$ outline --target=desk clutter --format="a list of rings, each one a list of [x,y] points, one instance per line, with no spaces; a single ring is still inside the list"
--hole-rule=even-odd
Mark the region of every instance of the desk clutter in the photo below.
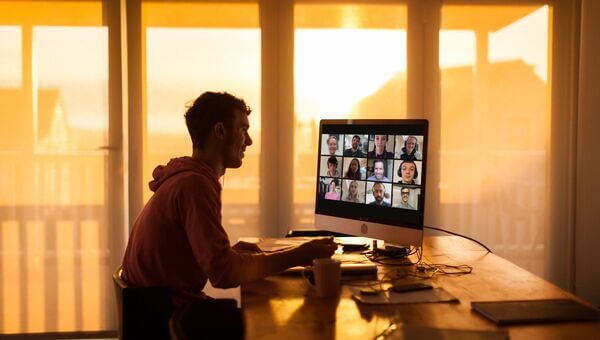
[[[459,300],[442,288],[435,288],[402,292],[394,291],[393,287],[390,289],[368,293],[368,290],[355,288],[351,288],[353,298],[358,301],[365,304],[396,304],[419,303],[455,302]]]

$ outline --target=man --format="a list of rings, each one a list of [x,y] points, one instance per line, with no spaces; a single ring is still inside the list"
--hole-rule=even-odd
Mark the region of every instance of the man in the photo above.
[[[232,248],[221,222],[221,186],[218,179],[225,174],[226,168],[240,168],[247,147],[251,145],[248,116],[250,111],[245,102],[227,93],[206,92],[196,99],[185,115],[186,124],[193,143],[192,156],[172,159],[166,166],[158,166],[153,173],[154,179],[148,184],[154,193],[134,223],[123,261],[123,279],[132,286],[167,286],[171,288],[175,305],[181,306],[205,297],[202,292],[208,278],[215,287],[224,288],[233,287],[280,272],[289,267],[310,264],[313,258],[331,257],[336,247],[331,239],[314,240],[290,250],[268,254],[246,252],[260,250],[254,245],[240,242]]]
[[[360,148],[360,136],[356,135],[352,136],[352,140],[351,144],[352,144],[351,148],[344,150],[343,156],[348,157],[365,157],[365,155],[361,149]]]
[[[390,203],[384,201],[385,194],[386,190],[384,185],[382,184],[384,183],[376,182],[372,187],[372,193],[375,200],[369,203],[371,205],[381,206],[386,207],[390,207]]]
[[[336,155],[337,153],[338,148],[337,137],[333,135],[330,135],[327,140],[327,143],[330,156],[331,155]]]
[[[410,195],[410,190],[408,187],[402,186],[401,189],[401,200],[400,204],[399,204],[394,207],[406,209],[415,210],[413,206],[408,203]]]
[[[387,135],[374,135],[374,149],[368,152],[367,157],[371,158],[375,158],[384,159],[394,158],[393,152],[388,152],[386,149],[387,139]]]
[[[400,177],[399,183],[412,185],[416,184],[415,179],[418,178],[418,173],[415,162],[411,160],[404,160],[400,165],[398,169],[397,173]]]
[[[328,168],[326,175],[330,177],[340,177],[340,172],[337,168],[338,164],[338,161],[336,157],[333,156],[328,158],[327,163],[327,170]]]
[[[421,154],[418,150],[418,146],[417,139],[415,136],[408,136],[405,142],[404,141],[404,146],[401,150],[400,157],[401,160],[419,160],[423,159]]]
[[[385,161],[380,159],[378,159],[374,161],[373,166],[373,175],[366,180],[383,181],[389,182],[390,180],[384,175],[385,173]]]

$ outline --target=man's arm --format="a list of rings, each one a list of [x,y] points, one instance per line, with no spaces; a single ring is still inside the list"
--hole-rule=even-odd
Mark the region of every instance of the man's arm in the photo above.
[[[238,286],[242,283],[261,279],[265,277],[279,273],[290,267],[309,265],[316,258],[326,258],[331,257],[337,248],[337,244],[334,243],[332,238],[322,238],[313,240],[296,247],[286,250],[267,254],[263,253],[255,254],[244,254],[236,253],[240,258],[240,262],[233,261],[241,265],[232,265],[232,270],[221,270],[209,276],[212,285],[219,288],[226,288]]]

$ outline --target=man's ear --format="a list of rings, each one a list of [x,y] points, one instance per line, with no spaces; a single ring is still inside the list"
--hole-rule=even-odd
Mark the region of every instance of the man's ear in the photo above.
[[[223,139],[225,136],[225,128],[223,123],[221,122],[217,122],[213,127],[213,131],[215,135],[218,139]]]

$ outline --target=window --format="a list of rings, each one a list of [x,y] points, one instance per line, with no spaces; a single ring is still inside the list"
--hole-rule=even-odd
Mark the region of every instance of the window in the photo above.
[[[407,10],[405,5],[337,4],[299,4],[294,7],[295,34],[294,63],[295,115],[294,157],[294,227],[312,227],[314,218],[315,182],[319,120],[339,118],[406,118],[406,32]]]
[[[239,236],[252,236],[258,233],[259,211],[258,207],[260,143],[260,85],[261,35],[258,18],[258,3],[181,3],[143,2],[142,7],[142,22],[144,29],[146,77],[146,142],[147,148],[144,161],[144,199],[149,199],[151,193],[146,184],[150,181],[153,169],[160,164],[166,164],[172,157],[192,155],[191,141],[185,125],[184,115],[187,105],[205,91],[226,91],[245,100],[252,109],[249,119],[251,127],[250,132],[253,142],[246,153],[242,169],[228,169],[223,181],[223,224],[234,243]]]
[[[547,106],[548,98],[548,6],[476,6],[448,5],[442,7],[440,39],[441,99],[441,147],[440,212],[444,227],[475,237],[492,247],[496,253],[538,274],[543,275],[546,204],[545,198],[549,119]]]
[[[107,106],[108,60],[107,28],[102,25],[102,5],[100,1],[77,1],[61,2],[39,1],[0,1],[0,188],[0,235],[2,255],[0,259],[0,333],[100,330],[111,327],[107,315],[111,315],[114,308],[112,300],[104,298],[111,293],[112,285],[107,258],[112,250],[108,248],[107,203],[105,189],[108,185],[105,169],[108,151],[100,148],[107,144],[108,110]]]

